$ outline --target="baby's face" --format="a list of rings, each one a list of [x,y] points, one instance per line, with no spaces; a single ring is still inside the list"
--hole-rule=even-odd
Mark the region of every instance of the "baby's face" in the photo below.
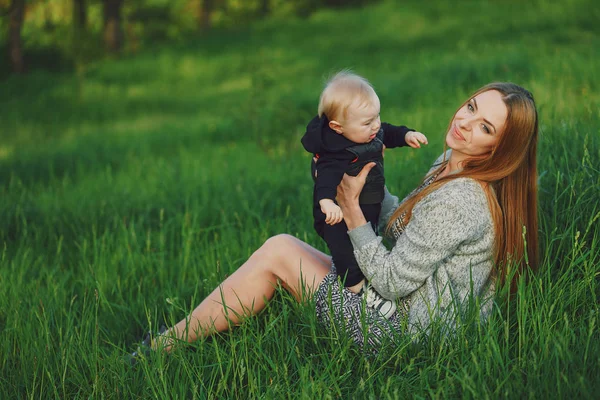
[[[380,115],[380,102],[376,95],[371,102],[364,104],[353,103],[347,110],[347,116],[342,123],[342,135],[351,141],[357,143],[368,143],[374,139],[381,126]]]

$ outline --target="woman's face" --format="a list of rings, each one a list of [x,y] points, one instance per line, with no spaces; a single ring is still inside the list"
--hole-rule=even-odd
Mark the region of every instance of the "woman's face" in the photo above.
[[[501,93],[495,90],[490,90],[479,94],[471,99],[462,107],[458,111],[454,117],[449,130],[446,136],[446,143],[453,151],[452,156],[461,160],[474,156],[482,155],[491,152],[504,128],[508,111],[502,97]]]

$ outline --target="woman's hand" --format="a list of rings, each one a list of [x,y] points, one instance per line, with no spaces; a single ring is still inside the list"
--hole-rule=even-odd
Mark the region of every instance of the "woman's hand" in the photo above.
[[[343,178],[337,188],[337,195],[336,200],[342,211],[344,219],[347,225],[349,230],[353,229],[367,222],[366,221],[359,205],[359,196],[366,182],[366,178],[370,171],[376,164],[373,162],[365,165],[359,174],[355,177],[344,174]]]

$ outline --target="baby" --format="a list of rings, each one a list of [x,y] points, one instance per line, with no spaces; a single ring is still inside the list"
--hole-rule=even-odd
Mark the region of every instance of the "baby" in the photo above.
[[[419,148],[421,143],[427,144],[427,138],[421,133],[403,126],[394,126],[380,121],[380,101],[373,88],[366,79],[347,71],[341,71],[329,80],[321,94],[317,116],[309,122],[306,132],[302,139],[302,144],[308,152],[313,153],[312,174],[314,180],[313,203],[314,228],[327,244],[338,274],[348,289],[357,294],[366,293],[367,305],[377,310],[388,319],[396,310],[395,302],[381,297],[371,286],[365,287],[365,277],[358,266],[353,254],[353,247],[347,233],[348,229],[343,220],[343,213],[335,201],[337,188],[344,174],[356,176],[366,164],[375,161],[376,165],[370,172],[359,198],[359,202],[364,215],[376,232],[383,198],[385,184],[383,162],[383,153],[384,146],[388,148],[408,146]]]

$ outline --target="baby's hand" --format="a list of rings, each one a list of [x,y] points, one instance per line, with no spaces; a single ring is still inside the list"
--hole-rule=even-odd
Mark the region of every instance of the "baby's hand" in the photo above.
[[[422,143],[426,145],[428,144],[428,141],[425,135],[420,132],[410,131],[405,135],[405,140],[408,145],[413,148],[420,148]]]
[[[321,211],[327,216],[325,222],[330,225],[334,225],[342,221],[343,217],[343,213],[340,207],[333,202],[333,200],[327,199],[322,199],[319,203],[321,207]]]

